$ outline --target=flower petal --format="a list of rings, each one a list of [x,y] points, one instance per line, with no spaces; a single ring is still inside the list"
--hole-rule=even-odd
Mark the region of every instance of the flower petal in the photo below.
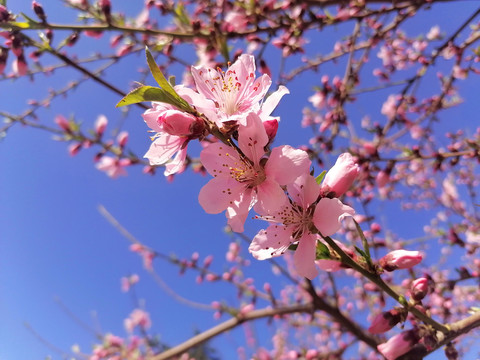
[[[240,201],[236,201],[233,206],[228,207],[226,211],[226,216],[228,220],[228,224],[234,232],[244,232],[244,224],[249,212],[253,205],[257,200],[254,192],[250,189],[246,189],[242,194]]]
[[[230,178],[231,174],[230,173],[231,169],[244,168],[245,166],[244,162],[240,160],[238,154],[233,148],[221,143],[212,143],[202,150],[200,157],[202,164],[211,175],[215,177]]]
[[[252,112],[248,114],[247,119],[247,126],[240,126],[238,130],[239,135],[238,142],[240,148],[245,155],[256,164],[258,165],[260,158],[265,154],[264,148],[268,142],[268,138],[266,131],[260,118],[258,115]]]
[[[287,197],[284,191],[276,181],[275,181],[268,178],[257,186],[257,195],[258,201],[255,207],[255,211],[261,214],[273,213],[279,210],[281,206],[287,202]]]
[[[322,198],[317,205],[313,217],[313,222],[317,228],[323,236],[330,236],[339,230],[341,226],[340,222],[344,217],[348,216],[352,216],[356,213],[352,208],[348,206],[343,204],[340,200],[336,199]]]
[[[304,235],[299,241],[298,246],[295,252],[294,257],[294,264],[297,271],[300,275],[312,280],[318,275],[318,271],[315,264],[316,254],[316,235]]]
[[[270,176],[274,179],[281,185],[287,185],[294,182],[298,177],[304,174],[308,174],[311,164],[308,154],[305,151],[286,145],[274,148],[271,153],[268,161],[265,167],[265,172],[270,178]]]
[[[200,191],[198,199],[200,204],[207,213],[216,214],[225,210],[230,206],[234,205],[235,201],[239,201],[245,189],[244,185],[231,178],[225,178],[215,177],[208,182]]]
[[[187,153],[187,146],[185,146],[179,151],[177,153],[174,159],[166,164],[164,174],[166,176],[172,175],[184,169],[185,165],[185,161]]]
[[[279,86],[278,90],[273,93],[266,98],[261,108],[261,112],[259,114],[263,121],[268,120],[269,117],[283,96],[290,93],[288,89],[284,86],[282,85],[280,86]]]
[[[286,227],[277,225],[271,225],[265,230],[260,230],[253,240],[249,247],[249,252],[258,260],[263,260],[282,255],[286,251],[293,240],[291,236],[292,231]]]
[[[170,135],[165,133],[161,133],[154,141],[147,152],[144,156],[144,158],[148,158],[150,165],[161,165],[167,162],[175,153],[181,149],[185,141],[187,141],[187,138]]]
[[[319,195],[320,187],[317,183],[314,177],[307,172],[303,175],[299,177],[291,184],[287,184],[287,189],[290,196],[297,204],[301,205],[305,209],[309,207],[312,203],[316,201]]]

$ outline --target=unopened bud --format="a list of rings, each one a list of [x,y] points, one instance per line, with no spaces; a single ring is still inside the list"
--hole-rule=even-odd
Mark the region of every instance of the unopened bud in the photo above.
[[[124,131],[121,131],[117,137],[117,141],[120,147],[124,148],[128,140],[129,134],[128,136],[128,132]]]
[[[5,22],[9,20],[10,18],[10,14],[7,9],[4,5],[0,5],[0,22]]]
[[[70,47],[74,45],[78,40],[79,36],[79,33],[77,32],[73,32],[68,38],[66,42],[66,45]]]
[[[382,257],[379,261],[380,266],[387,271],[393,271],[397,269],[407,269],[412,267],[416,265],[421,262],[423,258],[423,254],[418,251],[395,250]]]
[[[8,57],[8,48],[2,47],[0,45],[0,74],[3,74],[4,70],[5,69]]]
[[[25,58],[22,53],[21,55],[17,57],[14,61],[12,65],[14,73],[18,76],[23,76],[27,74],[28,70],[28,66],[26,62]]]
[[[347,153],[342,153],[337,159],[335,164],[327,173],[322,184],[322,189],[334,192],[336,197],[340,197],[348,190],[355,180],[359,173],[360,169],[358,165],[354,160],[351,154]]]
[[[263,124],[269,140],[269,143],[271,143],[275,137],[277,133],[278,127],[278,120],[274,119],[271,120],[263,121]]]
[[[45,23],[47,18],[42,6],[42,5],[34,0],[32,3],[32,7],[35,13],[40,20]]]
[[[107,22],[108,23],[112,22],[111,21],[111,4],[110,0],[99,0],[99,4],[100,8],[104,15]]]
[[[402,320],[402,313],[396,309],[391,310],[377,315],[372,322],[371,326],[369,327],[368,331],[373,334],[378,334],[383,333],[391,329],[398,323]]]
[[[96,134],[100,137],[102,136],[105,130],[108,123],[108,119],[104,115],[100,115],[97,119],[94,126]]]
[[[421,300],[427,295],[429,288],[429,282],[427,278],[423,277],[413,281],[410,290],[412,298],[416,301],[420,301]]]
[[[406,353],[413,348],[414,345],[418,342],[419,338],[416,328],[411,330],[405,331],[392,337],[385,343],[378,345],[377,348],[382,355],[388,360],[394,360]]]
[[[66,132],[69,133],[71,133],[71,128],[69,123],[67,119],[62,115],[57,115],[54,120],[55,123],[62,129]]]

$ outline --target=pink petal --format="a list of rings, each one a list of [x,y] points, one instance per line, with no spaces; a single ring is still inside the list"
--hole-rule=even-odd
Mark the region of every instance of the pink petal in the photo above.
[[[271,94],[264,102],[261,108],[260,116],[263,120],[267,120],[283,96],[290,93],[288,89],[284,86],[282,85],[280,86],[279,86],[278,90]]]
[[[305,151],[286,145],[274,148],[271,153],[268,161],[265,167],[265,171],[268,177],[272,176],[280,185],[287,185],[294,182],[298,177],[304,174],[308,174],[311,164],[308,154]]]
[[[185,161],[187,153],[187,147],[185,146],[179,151],[177,153],[174,159],[170,162],[166,164],[164,174],[166,176],[172,175],[184,169],[185,165]]]
[[[287,189],[290,196],[295,202],[301,205],[304,209],[311,205],[312,203],[316,201],[319,195],[320,186],[316,182],[315,178],[308,173],[306,173],[295,180],[295,182],[287,185]]]
[[[262,122],[259,116],[253,112],[248,114],[247,119],[247,126],[240,126],[238,131],[239,135],[238,142],[240,148],[245,155],[256,164],[258,165],[260,158],[265,154],[264,148],[268,142],[268,137]]]
[[[217,71],[211,68],[203,67],[204,66],[197,67],[191,66],[191,73],[194,79],[196,86],[198,92],[204,96],[209,99],[217,99],[217,95],[216,93],[218,86],[222,87],[221,81],[222,77]],[[220,80],[220,86],[218,83]]]
[[[256,201],[256,197],[252,189],[246,189],[243,193],[240,201],[235,202],[234,206],[228,207],[226,211],[226,216],[228,220],[228,224],[234,232],[244,232],[244,224],[249,212],[253,205]]]
[[[200,153],[200,158],[203,165],[212,176],[225,178],[226,177],[231,178],[230,169],[243,168],[245,167],[244,162],[240,160],[238,155],[235,149],[224,144],[220,143],[211,143]]]
[[[281,206],[287,202],[287,197],[284,191],[276,181],[275,181],[268,178],[257,186],[257,195],[258,201],[255,207],[255,211],[261,214],[273,213],[279,210]]]
[[[239,201],[245,189],[244,185],[231,178],[223,178],[217,177],[210,180],[200,191],[198,199],[200,204],[207,213],[216,214],[221,212],[231,206],[234,205],[235,201]]]
[[[268,75],[264,74],[260,78],[256,79],[254,83],[250,85],[245,85],[245,91],[242,95],[241,99],[240,99],[243,106],[240,107],[240,110],[245,111],[254,104],[256,104],[264,98],[270,87],[272,82]]]
[[[348,206],[343,204],[340,200],[336,199],[322,198],[317,205],[313,217],[313,221],[315,225],[320,232],[324,236],[331,236],[340,229],[341,225],[340,221],[347,216],[352,216],[356,213],[352,208]]]
[[[315,264],[316,254],[316,236],[312,235],[304,235],[299,241],[298,246],[295,252],[294,257],[294,264],[297,271],[300,275],[305,277],[311,280],[315,278],[318,274]]]
[[[260,230],[253,240],[249,247],[250,253],[258,260],[263,260],[282,255],[286,251],[293,240],[291,237],[292,230],[284,226],[272,225],[265,230]]]
[[[180,150],[187,138],[175,136],[163,133],[154,140],[146,154],[145,153],[144,158],[148,158],[150,165],[161,165],[167,162],[176,152]]]

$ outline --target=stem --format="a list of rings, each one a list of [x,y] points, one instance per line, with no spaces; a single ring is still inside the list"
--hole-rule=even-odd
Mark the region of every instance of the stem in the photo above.
[[[202,343],[212,338],[236,327],[247,321],[263,318],[294,313],[309,313],[313,311],[313,307],[312,304],[299,304],[293,306],[277,308],[269,308],[254,310],[245,314],[240,314],[197,335],[182,343],[159,354],[151,358],[151,360],[165,360],[177,356]]]
[[[437,322],[414,307],[410,307],[405,300],[404,297],[399,295],[383,281],[379,275],[370,272],[358,264],[343,251],[329,236],[323,238],[340,256],[343,263],[362,274],[365,277],[374,283],[386,293],[402,305],[406,307],[409,312],[410,312],[425,323],[431,325],[435,329],[445,334],[449,334],[450,329],[446,326]]]

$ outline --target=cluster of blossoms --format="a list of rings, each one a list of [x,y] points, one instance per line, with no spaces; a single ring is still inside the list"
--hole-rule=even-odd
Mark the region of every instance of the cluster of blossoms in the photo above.
[[[224,211],[231,229],[236,232],[243,232],[246,219],[251,209],[255,209],[256,217],[272,223],[266,230],[261,230],[254,238],[249,249],[256,259],[266,259],[283,254],[291,245],[296,248],[295,259],[296,269],[300,275],[312,279],[318,274],[315,263],[317,243],[325,236],[330,236],[339,230],[344,217],[354,215],[354,210],[339,200],[352,184],[359,172],[359,168],[350,154],[341,154],[335,165],[325,176],[321,183],[311,175],[311,162],[307,152],[285,145],[269,149],[277,131],[279,118],[270,116],[284,94],[289,94],[288,90],[283,86],[264,100],[272,82],[268,74],[255,78],[255,61],[253,56],[244,54],[225,71],[202,66],[191,68],[197,91],[183,86],[175,86],[175,92],[196,110],[191,112],[184,111],[171,104],[156,102],[143,115],[145,121],[155,134],[150,148],[145,155],[152,166],[165,165],[165,176],[183,171],[189,141],[199,139],[204,147],[200,155],[201,164],[213,178],[199,192],[199,203],[207,213],[216,214]]]

